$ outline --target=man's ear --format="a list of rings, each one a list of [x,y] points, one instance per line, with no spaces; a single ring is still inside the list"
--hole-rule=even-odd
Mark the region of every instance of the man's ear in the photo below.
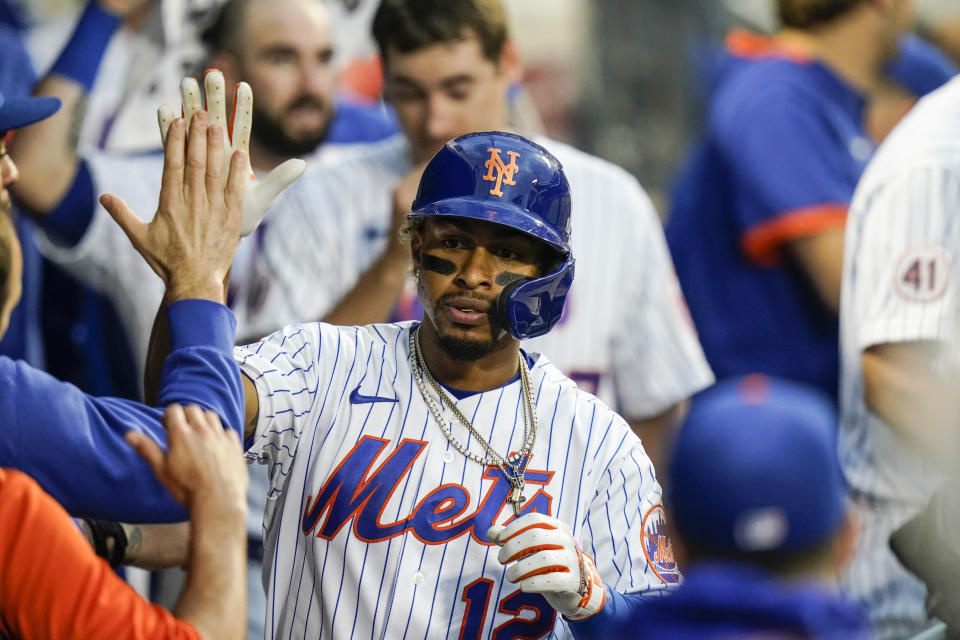
[[[410,232],[410,244],[411,254],[414,272],[419,271],[421,264],[421,259],[423,247],[422,229],[417,229]]]
[[[508,38],[505,42],[499,61],[499,67],[506,80],[508,85],[517,84],[522,81],[523,71],[519,53],[513,40]]]

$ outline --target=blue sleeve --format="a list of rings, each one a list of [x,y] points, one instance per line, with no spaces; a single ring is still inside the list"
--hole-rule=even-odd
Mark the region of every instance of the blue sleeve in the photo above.
[[[365,105],[354,104],[341,98],[336,101],[335,111],[324,142],[331,143],[350,144],[354,143],[375,142],[391,136],[399,131],[395,115],[392,109],[384,103]]]
[[[57,205],[45,215],[36,217],[36,224],[46,232],[51,239],[62,246],[69,247],[76,246],[84,236],[92,219],[96,205],[96,199],[92,176],[86,161],[81,161],[68,191]]]
[[[935,90],[950,80],[958,71],[956,64],[944,53],[932,44],[913,34],[909,34],[901,39],[899,54],[886,69],[888,75],[899,84],[917,96],[921,97]]]
[[[148,466],[122,439],[129,429],[137,429],[163,445],[166,437],[161,422],[162,410],[124,399],[95,398],[21,362],[0,357],[0,465],[20,469],[33,477],[73,515],[131,522],[172,522],[185,520],[189,516],[156,479]],[[206,301],[184,301],[172,304],[170,318],[174,349],[164,366],[160,402],[195,403],[218,412],[226,424],[237,429],[242,422],[243,400],[239,370],[232,357],[234,321],[227,308]]]
[[[567,621],[567,625],[576,640],[606,640],[610,638],[633,637],[637,635],[635,618],[639,612],[651,598],[640,594],[623,594],[612,590],[607,586],[607,599],[602,609],[588,619],[579,622]]]
[[[742,232],[792,212],[822,206],[847,206],[860,172],[850,160],[849,141],[857,136],[853,118],[836,105],[831,106],[823,94],[825,89],[815,86],[803,87],[775,76],[758,74],[754,83],[744,82],[720,99],[712,115],[711,125],[717,147],[730,171],[732,195],[736,203],[737,225]]]

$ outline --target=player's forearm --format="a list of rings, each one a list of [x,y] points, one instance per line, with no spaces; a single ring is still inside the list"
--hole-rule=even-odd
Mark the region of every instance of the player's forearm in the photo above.
[[[634,433],[639,437],[648,456],[655,469],[657,478],[663,483],[666,478],[666,446],[671,440],[687,412],[689,401],[684,400],[670,407],[658,415],[648,418],[630,418],[628,423]]]
[[[212,495],[207,499],[195,502],[191,508],[192,537],[190,544],[189,572],[185,589],[173,611],[177,617],[188,621],[206,638],[241,638],[246,636],[246,503],[243,495],[238,491],[235,495]]]
[[[323,319],[324,322],[340,325],[362,325],[386,321],[401,294],[408,275],[409,248],[394,238],[390,238],[386,250],[376,262],[363,274],[354,286]]]
[[[57,113],[31,126],[18,131],[10,147],[10,153],[16,160],[21,176],[12,188],[19,202],[36,215],[44,215],[53,210],[66,194],[72,183],[78,167],[77,139],[86,109],[86,90],[73,80],[56,75],[51,75],[42,80],[33,93],[38,96],[54,96],[61,100],[62,105]]]
[[[825,306],[834,313],[839,312],[843,252],[844,230],[842,225],[816,234],[795,239],[785,245],[788,252],[800,266]]]
[[[581,622],[567,621],[569,628],[576,640],[588,640],[625,637],[635,634],[637,630],[630,627],[634,610],[644,606],[645,597],[639,594],[621,594],[607,586],[607,597],[603,608],[593,616]]]
[[[49,73],[35,89],[34,95],[58,97],[63,105],[56,114],[32,126],[19,131],[10,148],[22,172],[14,192],[19,200],[34,212],[41,215],[50,211],[61,201],[72,183],[78,165],[77,148],[80,130],[86,113],[86,98],[93,85],[106,47],[120,22],[120,18],[107,12],[92,0],[82,13],[73,33]]]
[[[960,414],[960,394],[957,387],[935,370],[933,364],[940,355],[939,350],[946,347],[930,342],[907,343],[878,345],[865,350],[862,355],[864,382],[864,400],[869,409],[878,415],[904,440],[932,461],[953,470],[960,451],[960,439],[955,417]]]
[[[181,566],[188,560],[190,545],[190,522],[168,524],[120,524],[127,539],[122,564],[152,570]]]

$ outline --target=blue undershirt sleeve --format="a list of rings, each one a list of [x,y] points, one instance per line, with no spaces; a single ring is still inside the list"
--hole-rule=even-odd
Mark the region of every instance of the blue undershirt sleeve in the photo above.
[[[217,413],[225,427],[234,429],[242,438],[245,406],[243,389],[239,369],[233,358],[233,351],[236,321],[231,311],[221,304],[205,300],[193,299],[174,302],[168,308],[171,342],[171,352],[164,363],[158,400],[158,407],[165,407],[171,404],[198,404]]]
[[[37,216],[35,222],[44,231],[53,242],[65,247],[74,247],[81,241],[91,222],[96,205],[93,181],[88,165],[85,161],[81,161],[69,190],[57,205],[46,216]]]
[[[162,410],[124,399],[90,397],[75,387],[23,363],[0,357],[0,466],[17,468],[31,475],[74,516],[142,523],[186,521],[188,514],[156,479],[148,465],[122,439],[127,431],[135,428],[165,446],[165,432],[161,423]],[[207,301],[184,301],[171,305],[171,332],[176,347],[164,366],[160,396],[162,402],[194,403],[216,411],[227,425],[240,425],[243,403],[239,369],[232,357],[234,321],[228,309]]]
[[[576,640],[606,640],[610,638],[633,637],[636,633],[636,629],[630,630],[636,610],[640,609],[651,597],[638,594],[623,594],[615,591],[607,586],[607,599],[602,609],[594,615],[584,621],[566,621]]]

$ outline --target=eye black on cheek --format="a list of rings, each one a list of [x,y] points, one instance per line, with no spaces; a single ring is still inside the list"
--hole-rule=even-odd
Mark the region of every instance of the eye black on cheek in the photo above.
[[[455,266],[453,262],[434,256],[430,254],[424,253],[421,258],[421,265],[424,270],[432,271],[444,276],[448,276],[453,274],[455,270]]]
[[[495,281],[497,285],[505,287],[517,281],[522,281],[531,280],[532,278],[511,272],[502,272],[496,276]]]

